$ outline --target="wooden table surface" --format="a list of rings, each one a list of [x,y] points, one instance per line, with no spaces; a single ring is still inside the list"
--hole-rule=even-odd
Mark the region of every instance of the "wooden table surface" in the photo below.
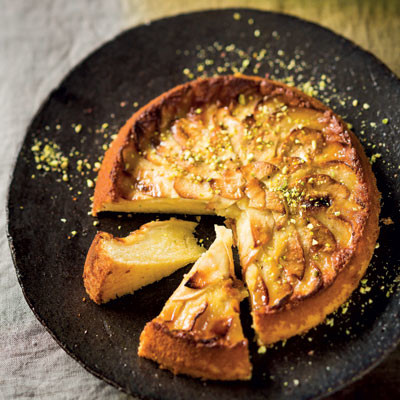
[[[400,77],[400,0],[231,0],[172,0],[168,1],[152,0],[122,0],[126,28],[163,17],[193,11],[218,8],[239,7],[245,7],[287,13],[324,26],[344,36],[372,53],[380,59],[393,71]],[[376,368],[361,379],[339,392],[332,395],[330,400],[359,399],[400,399],[400,346],[391,355]]]

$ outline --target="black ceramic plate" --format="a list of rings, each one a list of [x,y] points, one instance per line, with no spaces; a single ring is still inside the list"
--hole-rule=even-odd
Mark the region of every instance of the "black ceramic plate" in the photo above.
[[[394,75],[375,58],[346,40],[318,26],[288,16],[251,10],[220,10],[177,16],[129,30],[103,46],[75,68],[49,97],[32,121],[16,165],[9,193],[9,239],[18,277],[28,303],[37,317],[66,351],[92,373],[127,392],[143,398],[166,399],[264,399],[320,397],[340,388],[375,365],[397,344],[400,335],[399,314],[399,293],[396,284],[400,262],[398,241],[400,198],[399,182],[400,132],[400,83]],[[258,354],[253,342],[251,346],[254,375],[250,382],[203,382],[160,370],[154,363],[138,358],[136,354],[140,332],[146,323],[158,314],[166,300],[178,284],[187,268],[130,296],[100,307],[87,300],[81,277],[86,253],[98,228],[122,236],[158,216],[136,214],[132,216],[100,215],[98,227],[93,225],[95,219],[88,214],[93,188],[90,180],[96,176],[93,166],[104,152],[103,148],[135,109],[166,90],[195,76],[232,73],[236,71],[259,75],[269,74],[274,78],[292,81],[307,91],[316,88],[315,95],[325,101],[348,121],[365,146],[366,152],[376,160],[373,166],[383,198],[382,216],[388,225],[382,225],[378,247],[362,287],[353,294],[351,303],[303,337],[295,337],[268,350],[265,355]],[[203,217],[197,233],[209,244],[214,236],[212,226],[219,218]],[[245,331],[252,343],[253,338],[246,305],[242,311]],[[68,157],[67,175],[58,171],[59,152]]]

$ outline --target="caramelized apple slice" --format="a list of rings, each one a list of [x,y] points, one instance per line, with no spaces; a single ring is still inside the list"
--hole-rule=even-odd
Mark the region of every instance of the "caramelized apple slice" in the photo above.
[[[265,208],[280,214],[285,214],[286,210],[283,202],[277,193],[272,191],[266,191],[265,194]]]
[[[275,309],[281,307],[288,301],[290,297],[293,292],[292,286],[286,277],[283,267],[279,262],[277,258],[273,258],[267,255],[266,257],[262,259],[262,270],[261,268],[262,277],[268,292],[268,309]]]
[[[271,214],[267,211],[262,211],[250,208],[246,208],[239,216],[236,222],[237,242],[239,249],[239,256],[240,254],[242,268],[246,269],[248,265],[254,262],[260,253],[260,249],[270,241],[274,227],[274,220]]]
[[[173,187],[178,195],[183,198],[192,199],[208,200],[213,198],[213,194],[210,185],[207,181],[199,181],[195,178],[187,176],[189,175],[179,176],[180,177],[175,178]]]
[[[320,212],[315,214],[314,213],[314,217],[324,225],[334,236],[336,241],[341,248],[347,248],[351,246],[352,239],[354,234],[352,224],[344,219],[342,216],[335,216],[331,214],[324,212]]]
[[[220,196],[228,199],[237,200],[244,196],[243,190],[245,185],[245,181],[239,169],[235,170],[228,170],[224,171],[221,177],[211,180],[211,186]]]
[[[290,297],[293,291],[293,289],[284,267],[281,263],[283,255],[285,257],[287,244],[286,242],[287,236],[286,232],[275,230],[273,239],[267,248],[265,245],[263,249],[263,254],[260,258],[262,277],[268,291],[269,301],[269,308],[277,308],[283,306]]]
[[[249,198],[249,207],[255,208],[260,210],[265,209],[266,203],[266,195],[265,191],[262,187],[260,182],[257,179],[253,178],[249,179],[246,185],[245,189],[245,193],[248,198]]]
[[[125,172],[122,173],[119,180],[119,186],[123,199],[132,200],[143,198],[143,196],[147,196],[155,198],[163,198],[168,197],[173,189],[173,175],[169,170],[151,163],[144,159],[141,159],[137,164],[132,174]],[[136,176],[133,180],[132,176]]]
[[[269,179],[280,170],[273,164],[263,161],[256,161],[246,165],[241,168],[243,172],[246,179],[250,180],[251,178],[255,178],[260,181]]]
[[[322,284],[322,280],[320,271],[314,261],[310,261],[306,266],[305,273],[302,280],[298,282],[296,286],[294,287],[293,298],[298,300],[307,298],[316,293],[320,288]]]
[[[287,138],[282,143],[278,150],[278,155],[285,157],[296,157],[305,160],[311,159],[316,157],[316,155],[322,152],[325,146],[325,141],[323,136],[321,132],[307,128],[293,130]]]
[[[300,239],[297,230],[292,227],[290,229],[288,226],[287,231],[286,242],[286,246],[282,252],[280,256],[280,263],[285,270],[288,277],[295,277],[300,280],[304,277],[305,261],[303,249],[301,245]]]
[[[304,185],[303,187],[306,193],[305,204],[310,206],[312,208],[314,203],[318,203],[319,199],[326,199],[329,203],[338,199],[344,199],[349,198],[350,192],[345,185],[338,182],[329,176],[321,174],[317,174],[310,176],[303,179]],[[322,203],[325,203],[325,200],[322,200]]]
[[[250,297],[251,305],[253,311],[266,312],[268,308],[269,300],[268,291],[263,279],[260,273],[260,269],[255,264],[251,264],[246,271],[245,277],[246,283],[250,293]]]

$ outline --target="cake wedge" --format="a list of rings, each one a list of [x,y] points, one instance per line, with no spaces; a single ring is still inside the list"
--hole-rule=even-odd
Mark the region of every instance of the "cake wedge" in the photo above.
[[[247,380],[251,378],[251,366],[249,358],[248,341],[244,337],[239,316],[239,303],[248,295],[242,284],[235,278],[232,251],[232,230],[216,225],[216,238],[208,251],[201,256],[166,303],[159,316],[146,325],[140,337],[139,355],[157,362],[161,367],[169,370],[176,374],[184,374],[204,379],[233,380]]]
[[[196,261],[205,250],[202,246],[198,245],[193,233],[198,223],[171,218],[165,221],[153,221],[142,226],[125,238],[117,238],[107,232],[98,232],[93,241],[88,253],[85,264],[83,277],[86,290],[92,300],[98,304],[107,302],[118,297],[132,293],[142,287],[159,280],[173,273],[178,269]]]

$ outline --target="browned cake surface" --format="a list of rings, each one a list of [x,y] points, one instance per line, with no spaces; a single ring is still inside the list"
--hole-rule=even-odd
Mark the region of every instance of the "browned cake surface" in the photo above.
[[[101,210],[157,212],[207,213],[226,216],[235,232],[244,278],[249,289],[255,330],[260,344],[268,344],[304,331],[319,323],[348,297],[357,285],[371,258],[378,231],[379,195],[370,166],[357,139],[342,120],[324,105],[294,88],[265,79],[242,76],[228,76],[194,81],[177,87],[157,98],[137,112],[122,129],[106,155],[97,182],[93,210],[95,214]]]

